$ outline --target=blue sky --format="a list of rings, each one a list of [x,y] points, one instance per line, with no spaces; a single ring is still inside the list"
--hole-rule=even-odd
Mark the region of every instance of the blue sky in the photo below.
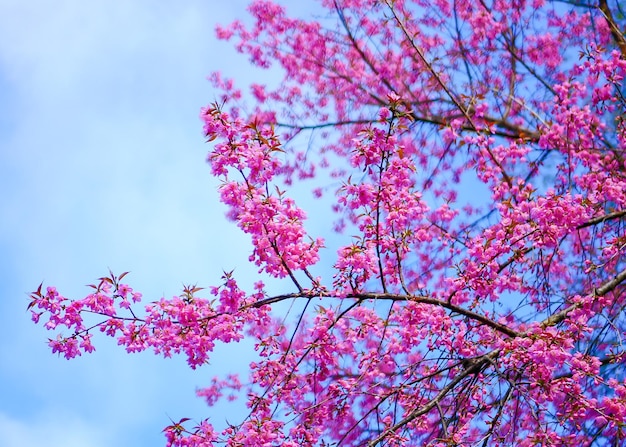
[[[236,269],[237,276],[254,280],[255,270],[246,264],[250,250],[247,238],[225,220],[205,158],[209,147],[203,142],[199,109],[216,98],[206,77],[214,69],[235,77],[243,84],[263,80],[229,44],[215,41],[213,26],[244,17],[245,0],[165,2],[150,0],[57,0],[1,0],[0,9],[0,317],[0,445],[6,447],[53,447],[152,446],[165,445],[161,430],[171,418],[213,416],[220,420],[237,411],[224,406],[211,413],[193,392],[217,373],[243,369],[250,346],[217,350],[209,367],[191,372],[183,358],[164,360],[149,353],[129,356],[113,342],[98,337],[96,353],[69,361],[51,354],[46,344],[48,331],[31,323],[26,308],[29,293],[41,282],[56,286],[67,297],[83,297],[88,291],[85,286],[111,269],[117,273],[129,270],[128,282],[148,300],[176,295],[184,284],[217,285],[222,270]]]

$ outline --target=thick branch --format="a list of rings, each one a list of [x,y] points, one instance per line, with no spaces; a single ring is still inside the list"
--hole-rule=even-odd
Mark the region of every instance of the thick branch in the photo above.
[[[361,300],[380,300],[414,302],[439,306],[484,324],[510,337],[520,337],[525,335],[516,331],[485,316],[453,304],[449,302],[426,296],[417,296],[388,293],[363,293],[349,294],[343,297],[325,292],[308,292],[304,291],[295,293],[279,295],[260,300],[248,306],[257,308],[290,299],[303,298],[309,299],[317,297],[322,298],[327,298],[331,297]],[[612,279],[594,290],[594,295],[598,297],[603,296],[612,291],[619,285],[626,280],[626,269],[619,273]],[[580,307],[581,303],[576,303],[547,318],[541,322],[542,327],[547,327],[554,326],[564,320],[570,312]]]
[[[594,218],[578,226],[577,229],[580,229],[595,225],[609,220],[618,219],[622,217],[626,216],[626,210],[621,210],[623,211],[618,211],[605,215]]]
[[[426,404],[412,412],[397,423],[383,431],[380,435],[368,443],[368,447],[373,447],[390,434],[414,420],[418,417],[427,413],[438,405],[439,402],[465,378],[471,375],[479,373],[485,365],[492,362],[498,357],[500,350],[495,350],[474,360],[472,364],[461,372],[432,399]]]
[[[610,8],[608,7],[607,0],[599,0],[599,8],[603,15],[610,29],[613,38],[619,48],[623,58],[626,58],[626,40],[623,34],[617,25],[612,15]]]
[[[417,296],[388,293],[359,293],[355,294],[349,294],[345,298],[360,300],[377,300],[414,302],[439,306],[479,322],[488,326],[501,333],[510,337],[517,337],[522,335],[518,332],[485,316],[450,303],[449,302],[426,296]],[[341,298],[336,295],[325,293],[314,293],[300,292],[270,297],[253,303],[250,307],[259,307],[290,299],[300,298],[331,297]]]
[[[611,280],[594,290],[594,295],[597,297],[601,297],[614,290],[619,285],[626,280],[626,269],[619,273]],[[544,328],[556,325],[564,320],[570,312],[581,307],[582,303],[575,303],[545,319],[541,324]]]

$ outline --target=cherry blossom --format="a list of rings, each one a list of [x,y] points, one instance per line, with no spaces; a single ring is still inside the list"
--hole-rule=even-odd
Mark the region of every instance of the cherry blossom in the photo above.
[[[187,286],[178,297],[156,299],[140,308],[141,295],[126,284],[126,274],[102,276],[83,299],[64,298],[54,287],[38,287],[29,306],[33,320],[56,334],[49,342],[52,352],[71,358],[93,350],[97,332],[113,337],[129,352],[149,350],[166,357],[181,353],[193,369],[208,362],[216,343],[252,339],[256,353],[246,374],[217,377],[196,393],[212,407],[225,400],[243,400],[248,409],[234,425],[216,429],[218,421],[184,418],[164,428],[167,446],[584,446],[614,446],[626,443],[626,316],[626,99],[625,95],[626,47],[622,9],[600,0],[597,6],[568,2],[524,1],[322,0],[320,16],[294,19],[284,6],[265,0],[250,3],[251,25],[238,22],[217,29],[218,38],[231,41],[259,69],[277,69],[283,76],[277,87],[255,84],[242,88],[217,72],[210,76],[219,100],[201,110],[211,174],[221,181],[218,193],[230,219],[252,240],[251,260],[260,276],[252,290],[241,288],[234,273],[224,273],[222,283],[205,288]],[[322,209],[328,214],[326,234],[312,234],[307,228],[307,214]],[[281,314],[280,302],[290,302],[300,311],[296,317]],[[282,281],[284,293],[276,295],[264,282],[269,278]],[[294,185],[311,190],[311,196],[299,196]]]

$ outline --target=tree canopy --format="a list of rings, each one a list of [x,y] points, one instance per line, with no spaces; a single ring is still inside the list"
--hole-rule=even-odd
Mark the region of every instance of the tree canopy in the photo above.
[[[117,338],[129,353],[151,349],[159,355],[185,354],[192,369],[207,362],[215,343],[254,339],[258,357],[250,363],[248,375],[219,377],[197,393],[212,406],[231,393],[247,401],[247,414],[221,431],[208,420],[181,420],[165,428],[168,446],[617,446],[626,443],[626,361],[623,340],[626,335],[626,125],[624,12],[618,3],[527,0],[322,0],[323,16],[294,19],[280,4],[259,0],[250,3],[251,23],[236,22],[217,29],[218,38],[229,40],[260,69],[277,68],[282,77],[275,87],[253,83],[242,91],[235,81],[212,74],[217,100],[201,111],[211,173],[221,180],[219,199],[229,207],[227,217],[252,239],[251,262],[258,266],[259,277],[251,291],[240,287],[235,273],[224,273],[223,283],[206,289],[187,286],[179,296],[139,305],[142,296],[126,284],[126,274],[102,276],[83,299],[67,299],[52,286],[37,288],[29,305],[33,318],[59,334],[49,342],[52,350],[70,358],[94,350],[91,337],[98,332]],[[323,236],[306,230],[306,214],[325,213],[328,233],[341,242],[335,251],[326,246]],[[288,293],[270,294],[263,280],[281,278]],[[278,302],[295,302],[298,314],[287,318],[275,308]],[[291,192],[309,188],[312,200]]]

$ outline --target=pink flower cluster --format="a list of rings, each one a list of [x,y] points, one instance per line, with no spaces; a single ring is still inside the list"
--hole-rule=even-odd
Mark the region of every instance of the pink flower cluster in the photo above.
[[[224,285],[211,289],[211,294],[219,298],[218,306],[214,305],[215,300],[201,299],[194,295],[202,289],[195,287],[185,287],[183,295],[147,304],[142,317],[137,317],[128,298],[134,303],[141,301],[141,294],[133,291],[128,285],[119,282],[125,275],[101,277],[99,285],[91,285],[97,291],[80,300],[70,300],[60,295],[52,286],[44,293],[40,288],[31,295],[32,300],[29,305],[33,318],[37,323],[44,314],[47,319],[45,327],[50,330],[58,330],[65,327],[71,335],[64,335],[60,332],[56,339],[50,340],[50,345],[54,353],[63,354],[67,359],[95,350],[91,343],[92,334],[97,329],[107,335],[118,339],[118,344],[124,346],[128,353],[150,350],[169,358],[173,353],[184,353],[191,368],[196,368],[206,362],[217,341],[227,343],[243,339],[243,327],[266,326],[268,317],[266,309],[260,309],[252,304],[264,297],[261,291],[247,297],[228,273],[224,275]],[[94,324],[88,324],[93,318]]]
[[[290,272],[305,269],[319,261],[318,251],[323,245],[323,239],[307,240],[304,227],[305,213],[272,182],[280,163],[277,155],[282,152],[280,143],[271,126],[254,123],[245,124],[240,118],[230,119],[230,115],[216,106],[203,110],[202,116],[205,122],[205,132],[209,139],[223,138],[224,142],[216,144],[214,149],[209,156],[213,174],[223,179],[220,194],[222,202],[230,207],[229,217],[237,222],[241,229],[252,236],[254,252],[250,259],[264,271],[274,276],[283,277]],[[231,180],[231,175],[239,175],[239,180]]]

